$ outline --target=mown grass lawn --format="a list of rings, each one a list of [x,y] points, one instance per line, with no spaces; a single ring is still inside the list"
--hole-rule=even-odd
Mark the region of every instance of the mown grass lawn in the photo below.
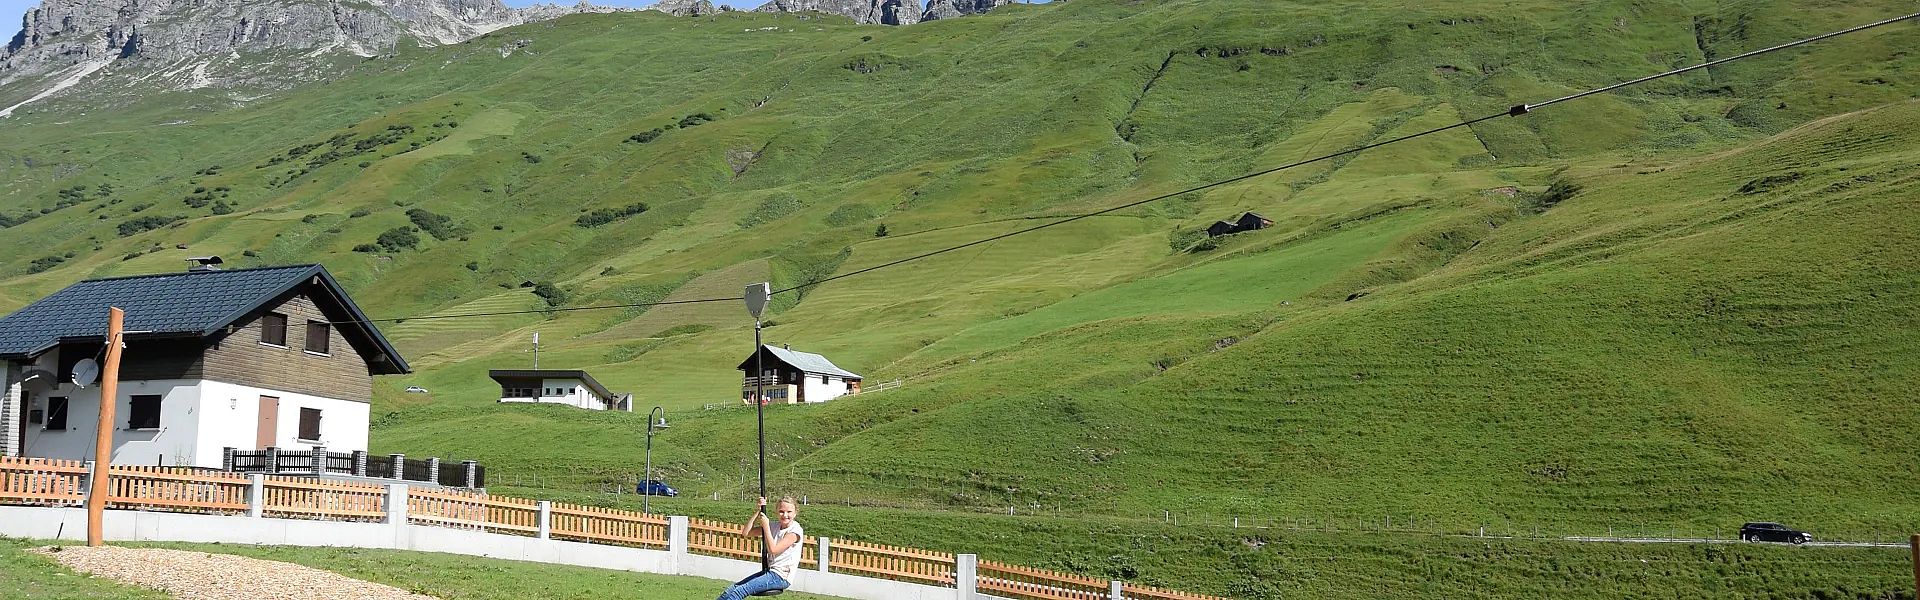
[[[709,600],[719,594],[729,582],[693,577],[673,576],[481,558],[449,554],[364,549],[162,543],[124,545],[200,551],[295,563],[448,600],[579,599]],[[82,598],[143,600],[165,598],[164,594],[76,573],[46,558],[25,551],[48,542],[0,538],[0,598],[25,600]],[[802,600],[828,600],[832,597],[790,592],[781,597]]]

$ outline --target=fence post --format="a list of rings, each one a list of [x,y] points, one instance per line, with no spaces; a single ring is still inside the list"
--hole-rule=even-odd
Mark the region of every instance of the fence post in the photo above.
[[[408,524],[408,504],[409,486],[405,484],[388,484],[386,499],[386,522],[390,525],[400,526]]]
[[[689,538],[690,522],[688,516],[669,516],[669,551],[677,556],[685,556],[689,550]]]
[[[551,527],[551,501],[542,500],[537,502],[538,517],[537,520],[537,539],[549,539]]]
[[[367,475],[368,469],[368,453],[364,450],[355,450],[352,454],[352,461],[353,465],[352,470],[352,475],[363,477]]]
[[[437,484],[439,480],[440,464],[440,459],[437,457],[429,457],[427,460],[427,472],[426,481]]]
[[[464,487],[471,489],[478,487],[477,468],[477,461],[471,460],[465,460],[461,462],[464,470]]]
[[[249,516],[256,518],[262,517],[264,510],[264,474],[254,473],[248,475],[250,485],[248,497],[249,503]]]
[[[977,568],[978,558],[976,554],[955,554],[955,580],[957,591],[957,600],[975,600],[977,596]]]
[[[390,455],[391,467],[391,478],[398,480],[404,480],[404,475],[406,457],[404,453]]]
[[[831,541],[829,537],[825,536],[818,537],[817,554],[817,570],[824,573],[830,571]]]
[[[313,446],[310,452],[310,464],[314,475],[318,476],[326,474],[329,459],[329,455],[326,451],[325,446]]]
[[[265,472],[270,473],[277,473],[279,465],[279,449],[270,445],[266,450],[266,461],[267,463]]]
[[[234,471],[235,465],[235,447],[224,447],[222,455],[222,465],[221,470],[229,472]]]
[[[1110,580],[1109,590],[1108,594],[1109,600],[1125,600],[1123,594],[1123,582],[1118,580]]]

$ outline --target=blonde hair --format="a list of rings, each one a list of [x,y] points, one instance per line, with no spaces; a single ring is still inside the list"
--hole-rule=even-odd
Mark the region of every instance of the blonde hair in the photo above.
[[[793,506],[797,509],[799,505],[797,501],[791,496],[783,496],[776,501],[776,505],[783,503]]]

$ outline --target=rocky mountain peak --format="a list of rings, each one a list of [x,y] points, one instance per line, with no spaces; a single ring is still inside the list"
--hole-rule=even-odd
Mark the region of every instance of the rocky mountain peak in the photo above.
[[[1012,4],[1015,0],[926,0],[924,6],[921,0],[770,0],[755,10],[763,12],[817,12],[850,17],[859,23],[895,25],[908,25],[920,22],[986,12],[1003,5]]]

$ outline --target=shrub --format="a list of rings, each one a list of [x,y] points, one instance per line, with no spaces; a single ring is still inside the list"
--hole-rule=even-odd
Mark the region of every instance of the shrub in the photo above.
[[[467,228],[456,224],[449,217],[431,212],[424,209],[415,208],[406,211],[406,215],[420,230],[424,231],[438,240],[445,240],[465,235],[471,231]]]
[[[220,201],[215,201],[211,208],[211,213],[215,215],[225,215],[230,214],[234,211],[233,207],[222,200]]]
[[[370,253],[378,252],[380,248],[373,244],[358,244],[351,249],[355,252]]]
[[[316,222],[319,218],[319,214],[309,214],[302,217],[301,222],[309,224]]]
[[[630,136],[626,141],[637,143],[648,143],[655,140],[665,132],[662,128],[656,128]]]
[[[525,161],[531,164],[535,164],[539,163],[543,160],[540,156],[525,152],[522,152],[522,156]]]
[[[466,269],[473,272],[477,272],[479,269],[479,263],[475,262],[470,262],[465,265]]]
[[[708,113],[696,113],[682,118],[677,124],[681,128],[693,127],[698,125],[717,120],[714,116]]]
[[[560,306],[566,303],[568,299],[568,294],[560,288],[549,282],[538,282],[533,287],[533,293],[538,296],[546,300],[549,306]]]
[[[1583,188],[1579,185],[1563,180],[1555,180],[1545,191],[1527,196],[1524,208],[1528,211],[1535,214],[1543,213],[1565,200],[1579,193]]]
[[[618,209],[600,209],[582,215],[575,220],[578,227],[591,228],[600,226],[646,212],[650,207],[645,203],[634,203]],[[499,226],[494,226],[498,230]]]
[[[66,261],[66,258],[61,256],[48,256],[35,259],[31,262],[27,270],[29,274],[44,272]]]
[[[258,257],[260,255],[255,251],[250,249],[242,251],[242,256],[250,258]]]
[[[123,222],[116,227],[121,237],[133,235],[165,226],[183,218],[179,216],[148,215]]]
[[[877,226],[874,232],[874,237],[886,237],[890,234],[887,227],[884,223]]]
[[[416,248],[420,240],[412,227],[395,227],[382,233],[376,238],[375,243],[381,248],[391,252],[399,252]]]
[[[354,210],[349,214],[349,218],[358,218],[367,216],[371,214],[371,210],[366,208],[359,208]]]

